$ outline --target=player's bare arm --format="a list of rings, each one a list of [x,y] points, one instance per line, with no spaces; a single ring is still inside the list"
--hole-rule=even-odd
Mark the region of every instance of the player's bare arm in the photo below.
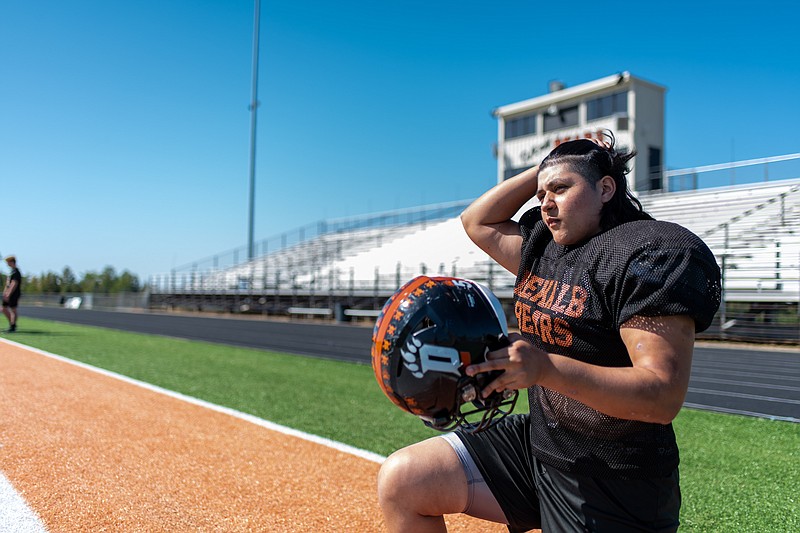
[[[461,220],[467,234],[476,245],[511,273],[516,274],[520,265],[522,238],[518,224],[511,219],[526,202],[536,195],[538,184],[538,165],[517,175],[492,188],[469,206],[461,215]]]
[[[538,384],[573,398],[600,412],[619,418],[666,424],[672,421],[681,408],[688,386],[694,340],[694,321],[686,316],[664,316],[660,317],[633,317],[619,331],[630,355],[632,366],[620,368],[601,367],[537,349],[518,334],[511,334],[511,346],[492,353],[491,360],[468,368],[467,373],[471,375],[483,371],[502,369],[506,371],[483,391],[485,395],[506,389],[519,389]]]

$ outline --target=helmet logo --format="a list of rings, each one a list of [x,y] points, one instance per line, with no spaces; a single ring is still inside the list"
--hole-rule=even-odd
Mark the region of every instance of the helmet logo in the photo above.
[[[426,372],[431,371],[456,374],[455,375],[460,376],[459,368],[461,365],[460,355],[456,349],[423,343],[412,336],[408,340],[405,345],[400,351],[403,359],[403,364],[412,374],[415,378],[422,378]]]

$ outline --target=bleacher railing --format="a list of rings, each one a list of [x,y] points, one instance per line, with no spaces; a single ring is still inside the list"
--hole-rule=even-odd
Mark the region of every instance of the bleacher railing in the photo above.
[[[768,182],[800,176],[800,153],[782,155],[688,168],[668,170],[663,172],[664,191],[656,192],[675,192],[760,182]]]
[[[431,223],[458,216],[473,200],[461,200],[382,212],[351,217],[344,217],[318,221],[254,242],[254,257],[261,257],[293,247],[326,235],[335,236],[340,234],[342,239],[350,239],[353,231],[362,230]],[[252,261],[248,256],[248,247],[246,244],[177,266],[168,274],[163,274],[152,277],[150,282],[162,287],[165,280],[171,277],[178,279],[185,278],[188,274],[232,268]],[[329,239],[331,247],[335,249],[337,238]]]

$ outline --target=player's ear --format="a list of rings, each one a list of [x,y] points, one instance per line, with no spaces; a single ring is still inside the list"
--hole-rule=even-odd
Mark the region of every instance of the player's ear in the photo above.
[[[601,178],[599,182],[600,186],[601,196],[601,200],[604,204],[612,199],[616,190],[616,182],[613,177],[606,175]]]

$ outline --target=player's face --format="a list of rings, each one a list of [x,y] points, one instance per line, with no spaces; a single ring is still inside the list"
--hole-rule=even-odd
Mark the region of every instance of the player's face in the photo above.
[[[583,176],[570,170],[569,165],[554,165],[539,172],[537,197],[541,203],[542,218],[551,232],[555,242],[561,245],[570,245],[578,243],[600,232],[601,211],[603,206],[604,192],[599,180],[593,187]]]

